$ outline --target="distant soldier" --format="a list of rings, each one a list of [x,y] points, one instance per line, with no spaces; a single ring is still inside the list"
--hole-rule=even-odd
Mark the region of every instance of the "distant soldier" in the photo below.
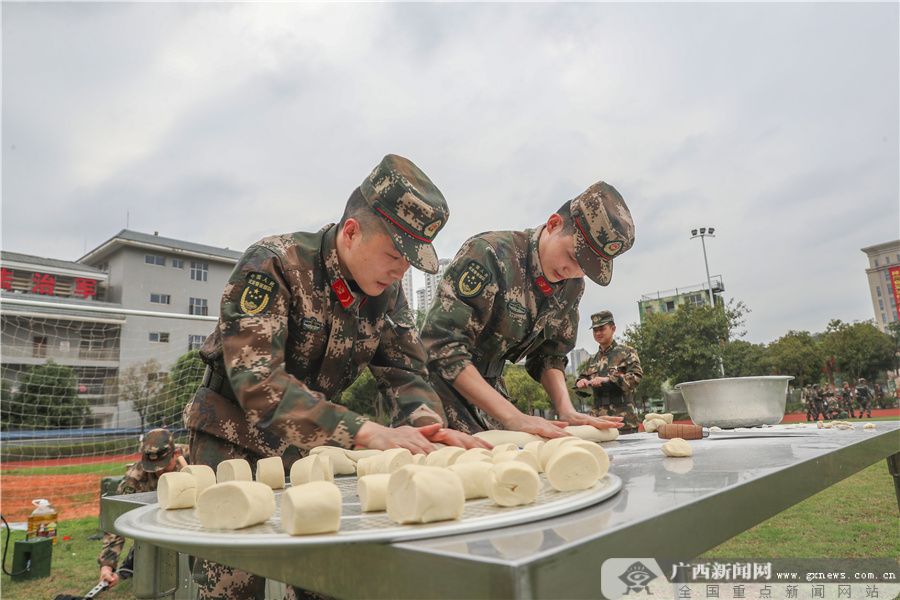
[[[865,418],[863,412],[867,413],[866,417],[871,418],[872,391],[868,388],[865,378],[859,378],[856,388],[857,405],[859,409],[859,419]]]
[[[824,420],[827,418],[825,404],[825,397],[823,392],[820,388],[818,384],[814,384],[812,389],[813,411],[813,421],[818,420],[820,414]]]
[[[141,460],[133,464],[117,487],[116,494],[120,495],[155,491],[160,477],[165,473],[176,471],[178,467],[177,459],[182,455],[182,449],[175,446],[172,434],[167,429],[154,429],[144,435],[141,445]],[[116,570],[120,556],[124,548],[126,538],[110,533],[104,533],[102,549],[98,558],[100,566],[100,580],[105,581],[112,587],[117,584],[120,578]]]
[[[614,339],[616,327],[612,313],[608,311],[602,311],[591,316],[591,322],[594,338],[599,346],[598,352],[588,360],[582,369],[576,382],[576,387],[580,389],[593,388],[593,400],[592,415],[601,417],[618,416],[623,418],[624,427],[620,430],[623,434],[637,432],[640,421],[633,402],[633,392],[640,382],[643,374],[638,354],[635,349],[623,344],[618,344]]]
[[[847,412],[850,418],[855,418],[855,413],[853,405],[853,391],[850,387],[848,381],[844,381],[841,391],[841,403],[843,410]]]
[[[815,418],[813,414],[814,410],[814,395],[811,385],[808,384],[802,389],[801,398],[806,414],[806,421],[815,421]]]

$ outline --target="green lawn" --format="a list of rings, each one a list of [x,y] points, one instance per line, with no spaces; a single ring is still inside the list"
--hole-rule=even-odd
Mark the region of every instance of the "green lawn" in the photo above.
[[[132,462],[111,462],[109,463],[100,463],[60,466],[32,467],[24,468],[2,469],[2,475],[61,475],[84,474],[96,474],[106,476],[119,476],[124,474],[126,470],[126,466]]]

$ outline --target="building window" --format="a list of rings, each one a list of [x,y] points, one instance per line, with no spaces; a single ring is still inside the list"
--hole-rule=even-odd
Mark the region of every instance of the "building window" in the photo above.
[[[208,306],[207,299],[195,298],[191,297],[189,305],[189,314],[194,315],[208,315]]]
[[[169,343],[169,332],[149,332],[149,341],[159,343]]]
[[[38,358],[45,358],[47,355],[47,350],[48,340],[46,336],[34,336],[33,339],[33,357]]]
[[[167,305],[171,304],[171,297],[169,294],[151,293],[150,296],[150,302],[152,303],[163,304]]]
[[[887,319],[886,318],[885,313],[881,313],[881,318],[883,323],[887,323]]]
[[[204,262],[196,261],[191,261],[191,279],[199,281],[207,281],[208,273],[208,263]]]
[[[881,289],[880,286],[876,286],[876,293],[877,297],[881,297],[882,295]]]
[[[874,265],[872,266],[877,267],[879,266],[879,262],[877,258],[875,258],[874,260],[873,258]]]
[[[174,268],[183,269],[184,267],[184,261],[183,259],[173,258],[172,261],[172,267]]]
[[[202,346],[205,341],[206,336],[202,335],[189,335],[188,350],[199,350]]]
[[[878,301],[880,310],[884,311],[884,303],[882,299],[879,299]]]
[[[145,257],[145,263],[148,264],[161,266],[165,266],[166,260],[164,256],[158,255],[147,254]]]
[[[675,302],[673,301],[667,301],[665,304],[665,312],[670,312],[675,310]]]

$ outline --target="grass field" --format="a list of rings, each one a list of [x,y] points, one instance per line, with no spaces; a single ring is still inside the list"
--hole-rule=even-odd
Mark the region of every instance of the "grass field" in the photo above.
[[[40,466],[42,467],[21,468],[3,469],[2,474],[5,476],[9,475],[13,476],[20,475],[57,475],[94,474],[104,476],[119,476],[125,474],[126,466],[131,463],[90,463],[88,464],[69,465],[56,467]]]

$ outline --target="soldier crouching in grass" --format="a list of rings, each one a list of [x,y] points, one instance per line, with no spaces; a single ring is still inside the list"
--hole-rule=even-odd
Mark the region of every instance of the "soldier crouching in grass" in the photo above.
[[[599,346],[598,352],[590,358],[582,368],[575,385],[580,389],[592,388],[593,400],[592,415],[603,417],[615,416],[622,417],[624,425],[620,432],[625,433],[637,432],[640,420],[633,402],[633,393],[643,377],[640,361],[637,351],[629,346],[617,343],[614,338],[616,327],[612,313],[608,311],[602,311],[591,316],[593,335]]]
[[[191,434],[192,463],[215,467],[225,459],[244,458],[254,467],[259,458],[282,456],[286,474],[302,450],[327,444],[345,447],[361,446],[373,449],[406,448],[417,454],[433,450],[432,442],[468,447],[487,446],[470,436],[444,428],[440,401],[427,382],[424,351],[399,281],[411,265],[430,273],[437,272],[438,260],[431,242],[447,221],[450,212],[440,191],[421,170],[405,158],[389,154],[350,196],[340,223],[328,225],[316,233],[296,233],[266,238],[250,247],[239,261],[224,290],[219,321],[200,352],[208,367],[204,383],[185,410],[185,423]],[[194,576],[202,598],[264,598],[264,578],[204,560],[195,562]],[[396,428],[385,427],[333,402],[368,366],[382,393],[393,405]],[[316,597],[311,592],[289,587],[288,597]]]
[[[611,280],[613,260],[633,246],[634,228],[630,212],[618,192],[607,183],[599,182],[552,214],[543,226],[528,230],[480,233],[466,241],[446,270],[424,324],[421,335],[427,351],[432,384],[440,396],[451,427],[471,433],[487,429],[503,429],[528,432],[549,438],[563,436],[560,426],[589,424],[601,429],[621,427],[621,418],[588,416],[576,411],[569,397],[564,372],[568,354],[575,345],[578,322],[578,304],[584,291],[584,274],[605,287]],[[501,375],[507,361],[516,362],[525,357],[527,372],[545,388],[560,420],[556,422],[521,413],[510,400]]]

